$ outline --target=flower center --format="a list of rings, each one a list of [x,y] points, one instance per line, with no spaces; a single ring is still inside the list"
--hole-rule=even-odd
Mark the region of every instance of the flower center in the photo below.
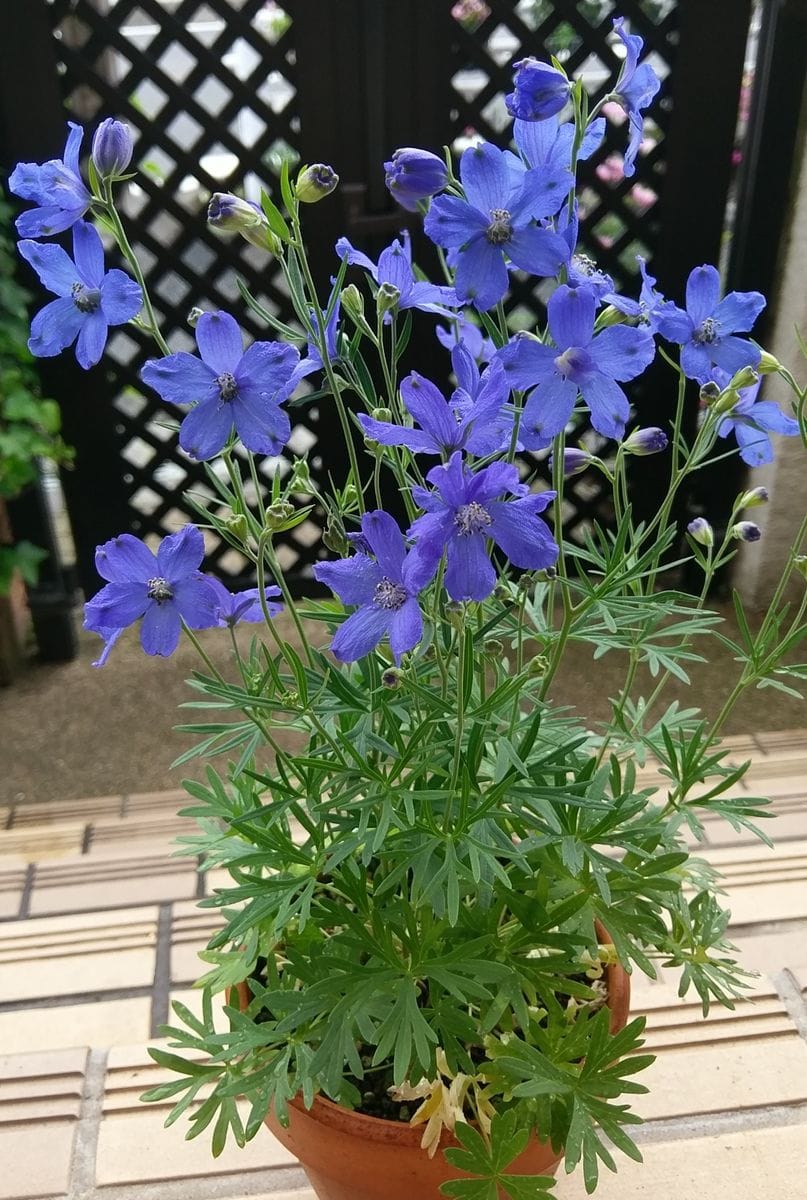
[[[454,522],[461,536],[467,536],[483,532],[492,522],[491,516],[483,506],[474,501],[459,507],[455,513]]]
[[[494,245],[501,245],[508,241],[512,235],[511,213],[505,209],[492,209],[490,213],[491,221],[485,232],[488,242]]]
[[[164,602],[173,598],[173,592],[167,581],[161,577],[153,577],[148,580],[147,585],[147,592],[148,598],[154,600],[159,604]]]
[[[573,259],[573,262],[579,272],[587,278],[599,273],[595,262],[590,256],[583,254],[576,254]]]
[[[95,288],[88,288],[84,283],[77,281],[71,286],[71,294],[74,305],[81,313],[91,313],[97,310],[100,306],[101,294],[99,289]]]
[[[590,364],[590,357],[584,349],[576,347],[569,347],[554,360],[554,365],[559,374],[566,377],[585,372]]]
[[[376,586],[374,593],[374,603],[385,610],[399,610],[407,599],[407,593],[404,587],[384,576]]]
[[[719,334],[717,321],[714,318],[710,317],[705,319],[694,333],[693,338],[694,342],[699,345],[714,343],[718,338]]]
[[[228,372],[224,372],[217,376],[215,381],[218,386],[221,400],[225,402],[228,402],[234,399],[237,393],[237,384],[233,375]]]

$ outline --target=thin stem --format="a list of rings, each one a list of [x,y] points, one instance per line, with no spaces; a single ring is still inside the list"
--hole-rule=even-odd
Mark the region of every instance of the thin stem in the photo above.
[[[149,323],[149,331],[164,357],[170,355],[170,348],[160,332],[153,306],[141,267],[129,240],[114,202],[111,182],[106,181],[104,185],[104,195],[105,213],[113,227],[113,231],[117,244],[128,263],[142,292],[144,305]]]

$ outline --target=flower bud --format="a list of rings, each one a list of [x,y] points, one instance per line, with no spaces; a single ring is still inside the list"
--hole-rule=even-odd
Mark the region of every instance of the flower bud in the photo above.
[[[728,387],[721,392],[719,397],[713,406],[714,412],[717,414],[725,415],[730,413],[740,401],[741,398],[738,392],[731,387]]]
[[[452,627],[458,632],[462,630],[464,626],[464,606],[461,602],[449,601],[445,606],[445,613],[448,620]]]
[[[344,532],[333,523],[329,521],[322,535],[323,544],[331,551],[341,556],[344,556],[349,552],[350,546],[345,536]]]
[[[294,507],[289,501],[276,501],[268,507],[265,513],[265,523],[267,528],[273,530],[279,529],[294,513]]]
[[[528,668],[529,675],[536,677],[544,676],[549,667],[549,659],[544,655],[537,655],[531,659]]]
[[[769,499],[769,494],[767,489],[760,486],[749,490],[741,494],[738,498],[735,507],[738,510],[762,505],[767,503]]]
[[[713,529],[709,522],[703,517],[699,517],[692,520],[687,526],[687,532],[693,540],[706,547],[712,547],[714,544],[714,534]]]
[[[733,376],[728,386],[730,389],[737,391],[753,386],[759,382],[759,374],[755,369],[750,366],[745,366]]]
[[[192,328],[195,328],[201,316],[204,315],[204,309],[194,305],[188,313],[186,319],[187,324]]]
[[[514,64],[514,92],[505,96],[505,102],[510,116],[527,121],[540,121],[552,117],[563,109],[567,102],[571,91],[571,83],[564,73],[549,64],[528,56]]]
[[[309,465],[306,459],[295,459],[290,485],[291,491],[306,493],[310,493],[311,489],[311,479]]]
[[[646,456],[662,452],[668,447],[668,438],[664,431],[657,427],[649,427],[634,430],[622,445],[623,450],[631,455]]]
[[[379,287],[377,292],[376,299],[377,309],[380,314],[384,314],[396,308],[400,299],[400,290],[394,285],[388,282],[383,282]]]
[[[738,540],[746,542],[757,542],[762,535],[760,527],[751,521],[741,521],[732,526],[731,531],[731,536]]]
[[[549,566],[547,567],[536,571],[532,574],[535,580],[543,582],[550,582],[556,579],[558,574],[556,566]]]
[[[318,163],[305,168],[298,176],[295,189],[295,193],[298,200],[303,203],[316,203],[334,191],[338,184],[340,178],[329,165]]]
[[[400,687],[403,680],[403,673],[399,668],[390,666],[382,672],[381,679],[383,686],[392,689],[396,689]]]
[[[99,175],[103,178],[113,179],[122,175],[130,164],[133,152],[133,139],[127,124],[107,117],[99,126],[93,139],[91,155],[93,163]]]
[[[500,640],[493,638],[486,638],[483,644],[483,652],[489,657],[495,659],[500,659],[504,652],[504,648],[503,644]]]
[[[371,414],[372,419],[380,422],[384,422],[388,423],[392,421],[392,414],[390,408],[380,407],[373,410]]]
[[[705,406],[710,407],[718,400],[721,394],[721,390],[718,384],[713,381],[709,381],[701,387],[699,395],[700,402]]]
[[[563,455],[563,477],[570,477],[581,473],[588,468],[593,461],[593,456],[587,451],[581,448],[564,448]],[[548,463],[550,470],[554,471],[554,454],[549,457]]]
[[[355,322],[364,318],[364,300],[358,288],[355,284],[351,284],[342,290],[340,298],[342,310]]]
[[[246,540],[248,533],[248,523],[245,514],[233,514],[225,519],[225,525],[229,532],[235,537],[242,541]]]
[[[761,350],[759,362],[756,367],[756,371],[761,375],[777,373],[781,369],[781,365],[774,355],[765,350]]]
[[[280,248],[279,241],[271,231],[266,217],[261,208],[256,204],[230,193],[214,193],[209,203],[207,216],[208,224],[216,230],[227,233],[239,233],[251,244],[259,248],[277,253]]]
[[[793,561],[794,569],[807,581],[807,556],[803,555],[798,555]]]
[[[438,155],[425,150],[413,148],[400,148],[393,153],[391,161],[385,163],[385,183],[392,196],[408,211],[416,211],[418,201],[429,198],[445,188],[448,181],[448,171],[445,163]]]

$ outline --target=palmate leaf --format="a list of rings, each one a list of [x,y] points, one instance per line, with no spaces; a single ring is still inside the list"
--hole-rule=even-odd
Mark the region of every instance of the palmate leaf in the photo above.
[[[530,1134],[529,1129],[519,1124],[518,1110],[511,1110],[506,1113],[497,1115],[492,1122],[489,1146],[477,1130],[467,1124],[457,1124],[455,1134],[462,1148],[447,1148],[443,1153],[449,1164],[467,1173],[471,1178],[448,1181],[439,1187],[444,1195],[457,1197],[461,1200],[498,1200],[501,1193],[513,1200],[553,1200],[550,1191],[556,1181],[552,1177],[509,1174],[506,1169],[526,1148]]]

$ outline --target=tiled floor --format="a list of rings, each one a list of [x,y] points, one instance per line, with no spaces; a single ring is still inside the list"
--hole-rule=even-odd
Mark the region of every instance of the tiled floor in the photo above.
[[[267,1132],[242,1151],[230,1149],[213,1161],[205,1137],[187,1143],[181,1125],[163,1129],[168,1105],[143,1106],[137,1096],[164,1075],[145,1052],[176,998],[194,1007],[198,954],[215,926],[215,914],[194,905],[215,882],[201,875],[193,858],[170,858],[171,840],[188,828],[175,814],[182,792],[11,806],[0,811],[0,1190],[0,1200],[258,1200],[313,1200],[300,1170]],[[807,733],[785,733],[733,739],[734,758],[754,760],[743,790],[775,798],[774,851],[721,823],[709,821],[703,855],[725,872],[733,939],[741,948],[745,965],[761,973],[754,992],[732,1012],[720,1009],[704,1022],[698,1004],[678,1000],[673,975],[652,983],[635,978],[633,1010],[648,1014],[648,1046],[660,1056],[645,1078],[652,1090],[637,1107],[648,1121],[639,1134],[645,1165],[621,1159],[619,1175],[603,1179],[597,1200],[807,1200]],[[558,1180],[557,1200],[584,1200],[583,1182],[577,1176]]]

